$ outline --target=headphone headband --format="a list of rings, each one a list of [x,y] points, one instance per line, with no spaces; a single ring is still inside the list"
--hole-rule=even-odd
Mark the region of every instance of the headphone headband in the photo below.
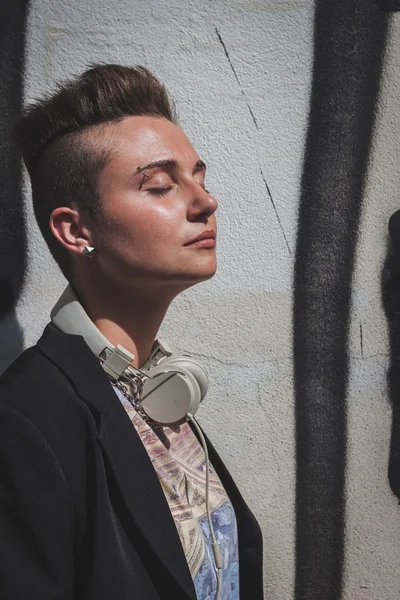
[[[120,345],[115,346],[108,341],[93,323],[80,303],[71,285],[68,285],[51,312],[51,319],[54,325],[63,332],[82,336],[90,348],[99,359],[104,370],[111,380],[126,396],[136,409],[140,411],[148,420],[158,425],[174,425],[186,421],[188,413],[194,415],[208,388],[208,378],[203,368],[191,357],[174,355],[167,343],[155,340],[150,356],[139,370],[131,364],[135,356]]]

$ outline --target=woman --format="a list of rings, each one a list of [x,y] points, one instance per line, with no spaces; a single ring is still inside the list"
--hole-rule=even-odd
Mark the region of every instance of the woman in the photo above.
[[[52,319],[36,346],[25,351],[0,379],[0,574],[1,597],[18,600],[75,599],[230,599],[262,599],[262,546],[260,528],[218,455],[192,416],[206,391],[207,379],[201,367],[189,358],[176,357],[155,338],[170,303],[182,291],[213,276],[216,269],[216,200],[205,188],[206,166],[176,123],[166,90],[147,69],[105,65],[94,67],[29,108],[16,126],[16,136],[31,178],[34,209],[41,232],[69,284],[52,313]]]

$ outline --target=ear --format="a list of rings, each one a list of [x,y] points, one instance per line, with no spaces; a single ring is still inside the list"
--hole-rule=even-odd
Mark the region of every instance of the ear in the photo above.
[[[81,255],[85,246],[94,246],[92,235],[89,229],[83,222],[83,217],[77,210],[67,207],[58,207],[51,213],[49,223],[50,229],[57,240],[70,252],[76,255]]]

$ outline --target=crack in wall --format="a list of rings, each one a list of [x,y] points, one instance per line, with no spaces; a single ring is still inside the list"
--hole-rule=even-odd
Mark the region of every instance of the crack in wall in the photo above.
[[[281,221],[274,201],[268,184],[264,175],[262,168],[260,168],[261,175],[263,179],[267,192],[273,207],[275,213],[286,245],[289,253],[290,256],[291,254],[291,250]]]
[[[234,75],[249,111],[256,129],[259,130],[259,127],[256,119],[252,109],[247,99],[241,83],[230,57],[228,51],[224,42],[219,32],[217,27],[214,28],[218,37],[219,41],[223,48],[224,52],[232,71]]]
[[[214,27],[219,41],[223,49],[228,62],[236,80],[240,90],[243,96],[257,131],[259,131],[259,127],[256,119],[252,109],[247,99],[240,80],[232,61],[229,54],[225,43],[217,27]],[[260,169],[262,177],[275,213],[290,256],[291,254],[291,250],[284,230],[274,201],[269,187],[265,177],[263,173],[262,169]]]

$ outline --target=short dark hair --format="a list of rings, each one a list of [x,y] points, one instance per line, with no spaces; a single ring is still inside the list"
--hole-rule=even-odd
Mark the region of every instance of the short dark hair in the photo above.
[[[97,183],[100,173],[109,160],[112,149],[86,133],[95,129],[100,130],[109,123],[119,121],[125,117],[142,115],[157,116],[176,122],[175,111],[164,86],[150,71],[141,66],[130,67],[112,64],[93,66],[78,77],[58,85],[56,92],[28,106],[14,126],[14,136],[21,150],[23,158],[31,179],[34,212],[41,232],[52,254],[66,278],[70,280],[72,275],[68,253],[52,234],[49,225],[49,219],[53,210],[59,206],[66,206],[87,212],[96,223],[102,213]]]

